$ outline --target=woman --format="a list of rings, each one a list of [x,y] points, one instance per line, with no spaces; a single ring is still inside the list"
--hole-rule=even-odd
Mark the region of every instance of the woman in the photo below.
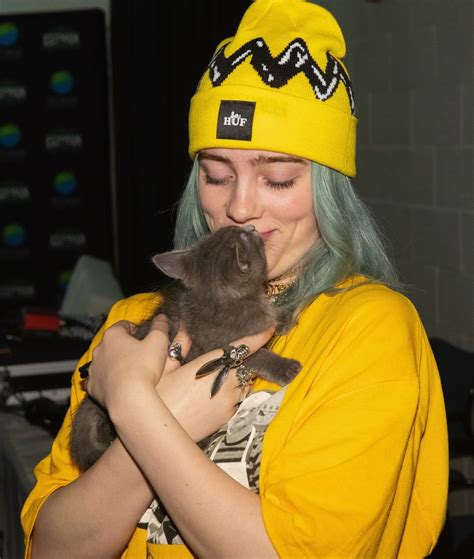
[[[198,367],[222,353],[213,351],[185,365],[169,357],[167,317],[158,316],[149,335],[140,342],[130,335],[134,324],[149,316],[157,303],[154,294],[140,294],[117,303],[79,366],[92,360],[86,390],[108,410],[119,436],[97,463],[82,475],[73,467],[67,447],[73,413],[85,393],[77,372],[73,376],[71,409],[49,455],[35,468],[38,482],[24,506],[22,519],[27,539],[27,555],[34,558],[75,557],[241,557],[422,558],[430,553],[442,528],[446,506],[448,469],[446,420],[439,377],[424,329],[412,304],[396,290],[396,278],[367,211],[352,189],[349,178],[355,175],[355,120],[351,85],[344,65],[345,43],[337,23],[325,9],[303,0],[257,0],[247,10],[235,36],[220,45],[190,104],[190,154],[195,163],[180,205],[175,238],[176,248],[184,248],[203,235],[226,225],[254,225],[263,237],[269,268],[268,293],[277,304],[293,309],[296,322],[290,333],[273,341],[272,350],[303,363],[301,373],[284,389],[258,379],[235,414],[240,395],[235,376],[230,376],[215,398],[209,399],[210,377],[194,380]],[[269,341],[272,331],[230,343],[246,343],[253,352]],[[204,454],[195,443],[222,427]],[[190,347],[184,331],[176,335],[185,353]]]

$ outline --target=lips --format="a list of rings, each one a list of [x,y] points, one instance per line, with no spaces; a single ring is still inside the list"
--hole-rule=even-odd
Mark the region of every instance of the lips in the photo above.
[[[261,234],[261,236],[264,241],[267,241],[273,235],[276,230],[273,229],[273,230],[262,231]]]

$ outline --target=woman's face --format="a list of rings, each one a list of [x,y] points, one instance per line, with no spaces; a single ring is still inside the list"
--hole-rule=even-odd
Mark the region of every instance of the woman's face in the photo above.
[[[311,180],[311,164],[309,160],[271,151],[213,148],[201,151],[199,155],[199,190],[201,204],[206,221],[211,231],[230,225],[246,226],[254,225],[261,234],[264,240],[270,280],[277,277],[297,265],[305,254],[319,239],[319,233],[313,207]]]

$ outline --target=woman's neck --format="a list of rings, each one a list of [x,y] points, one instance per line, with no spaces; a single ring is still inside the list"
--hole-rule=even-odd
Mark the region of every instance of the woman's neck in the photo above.
[[[300,266],[296,266],[286,272],[277,277],[270,279],[265,282],[266,296],[269,298],[274,299],[281,294],[288,290],[297,280],[301,270]]]

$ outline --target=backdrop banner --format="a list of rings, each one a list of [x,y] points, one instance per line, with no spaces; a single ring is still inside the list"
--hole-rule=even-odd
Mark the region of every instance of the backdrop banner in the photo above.
[[[0,16],[0,307],[27,303],[59,306],[71,272],[79,256],[86,253],[112,261],[111,203],[109,129],[109,105],[107,87],[107,56],[104,12],[97,9]]]

